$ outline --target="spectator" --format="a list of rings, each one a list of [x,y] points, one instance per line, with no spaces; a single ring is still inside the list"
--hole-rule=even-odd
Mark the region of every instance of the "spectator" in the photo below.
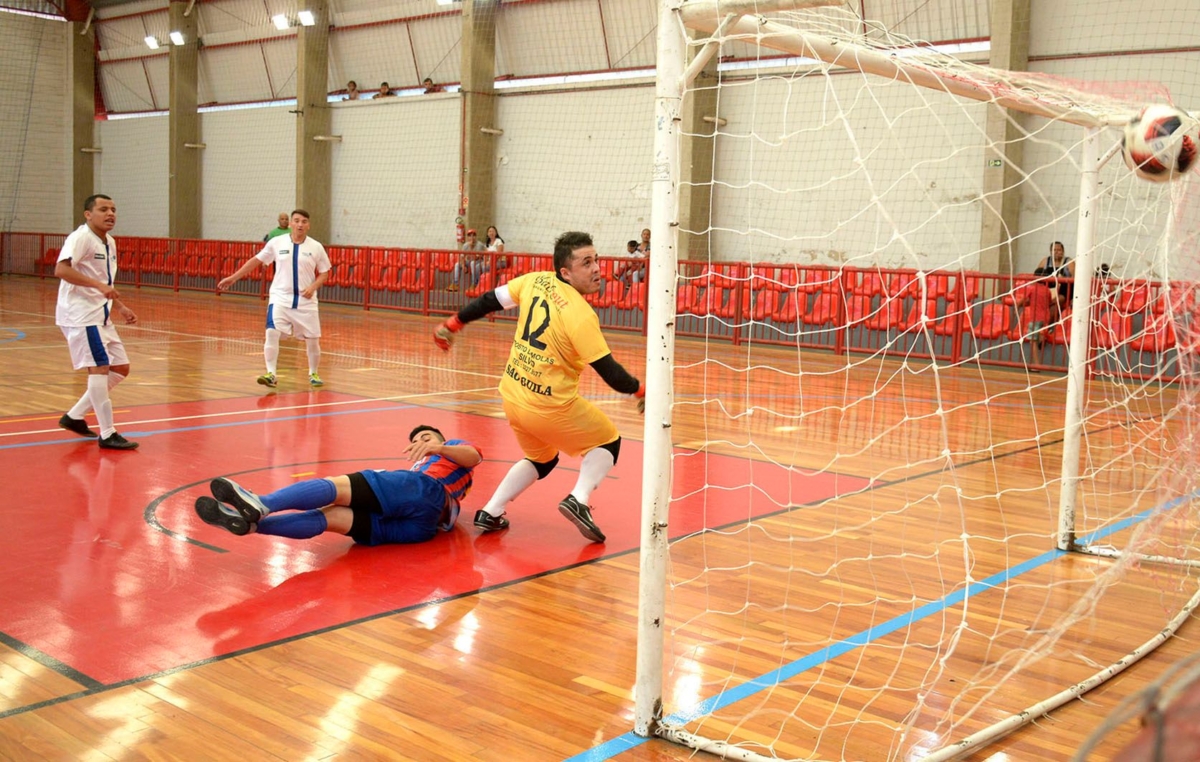
[[[395,95],[392,91],[387,81],[383,81],[377,94],[373,96],[373,99],[377,99],[389,97],[393,97]]]
[[[500,255],[496,257],[496,264],[497,270],[507,269],[508,265],[507,258],[502,254],[505,250],[505,243],[498,233],[498,229],[494,226],[488,226],[486,233],[485,247],[487,252],[494,252]]]
[[[1051,245],[1051,253],[1040,267],[1052,280],[1047,284],[1049,288],[1057,291],[1051,302],[1052,318],[1054,322],[1060,321],[1070,301],[1074,283],[1059,281],[1073,278],[1073,269],[1069,260],[1065,256],[1065,249],[1063,243],[1055,240]]]
[[[470,273],[470,286],[477,285],[480,278],[487,269],[484,255],[480,253],[467,253],[460,256],[459,262],[455,264],[452,274],[452,282],[446,290],[453,291],[459,291],[464,269]],[[473,228],[466,231],[467,241],[461,246],[462,252],[481,252],[486,251],[485,245],[477,239],[477,231]]]
[[[627,244],[626,260],[618,263],[614,269],[613,275],[614,279],[628,285],[642,282],[645,277],[645,261],[646,255],[642,249],[642,244],[635,240],[629,240]]]
[[[358,100],[360,97],[360,93],[357,84],[354,80],[348,81],[346,100]]]
[[[429,94],[443,92],[443,87],[434,83],[431,78],[427,77],[423,80],[422,84],[424,88],[424,93]]]
[[[651,246],[651,230],[647,228],[641,231],[641,242],[638,247],[640,251],[642,251],[646,257],[649,257]]]
[[[289,222],[289,216],[287,212],[280,212],[278,218],[278,225],[264,236],[263,241],[266,242],[276,237],[283,235],[287,235],[290,233]]]

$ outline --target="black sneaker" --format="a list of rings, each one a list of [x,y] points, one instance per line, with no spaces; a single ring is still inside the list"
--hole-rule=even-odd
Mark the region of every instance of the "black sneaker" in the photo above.
[[[64,413],[57,423],[61,428],[84,437],[93,438],[98,437],[98,434],[89,428],[85,420],[81,419],[73,419]]]
[[[234,508],[247,523],[255,523],[259,521],[270,512],[257,495],[224,477],[212,480],[210,484],[210,491],[217,500]]]
[[[115,432],[107,438],[100,438],[98,444],[101,449],[126,450],[133,450],[138,448],[139,444],[136,442],[128,440],[117,432]]]
[[[600,543],[605,542],[606,538],[604,534],[592,520],[590,508],[576,499],[573,495],[569,495],[559,503],[559,511],[574,524],[583,536],[593,542]]]
[[[498,517],[493,516],[481,509],[476,512],[474,519],[474,525],[486,532],[506,529],[510,527],[510,522],[502,515]]]
[[[205,523],[223,528],[235,535],[242,536],[250,533],[250,523],[232,509],[224,505],[213,498],[204,496],[197,499],[195,503],[195,510],[197,514]]]

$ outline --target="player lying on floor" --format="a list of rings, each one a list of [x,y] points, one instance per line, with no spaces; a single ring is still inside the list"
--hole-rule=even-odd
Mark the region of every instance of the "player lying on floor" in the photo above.
[[[473,469],[483,460],[479,448],[464,440],[447,440],[438,429],[428,425],[419,425],[410,432],[405,455],[415,463],[410,470],[368,470],[344,475],[303,481],[261,496],[224,477],[212,480],[210,487],[213,497],[199,497],[194,505],[198,515],[204,522],[223,528],[236,535],[254,533],[300,539],[312,538],[326,532],[344,534],[364,545],[425,542],[435,537],[438,530],[452,530],[460,510],[460,502],[472,487]]]

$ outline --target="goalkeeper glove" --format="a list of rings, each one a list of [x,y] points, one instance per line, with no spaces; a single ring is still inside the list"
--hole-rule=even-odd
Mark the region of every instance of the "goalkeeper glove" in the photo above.
[[[456,337],[455,334],[462,330],[465,324],[455,314],[445,321],[434,330],[434,341],[437,346],[444,351],[449,351]]]
[[[636,407],[639,414],[644,414],[645,408],[645,386],[640,384],[638,389],[634,394],[636,401]]]

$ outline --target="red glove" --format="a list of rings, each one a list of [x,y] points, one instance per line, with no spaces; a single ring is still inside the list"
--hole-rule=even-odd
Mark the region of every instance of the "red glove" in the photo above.
[[[635,397],[637,410],[640,414],[644,414],[645,408],[645,395],[646,391],[644,385],[639,385],[638,389],[633,396]]]
[[[455,335],[464,328],[464,323],[455,314],[445,321],[434,330],[434,341],[437,346],[444,351],[449,351],[456,337]]]

